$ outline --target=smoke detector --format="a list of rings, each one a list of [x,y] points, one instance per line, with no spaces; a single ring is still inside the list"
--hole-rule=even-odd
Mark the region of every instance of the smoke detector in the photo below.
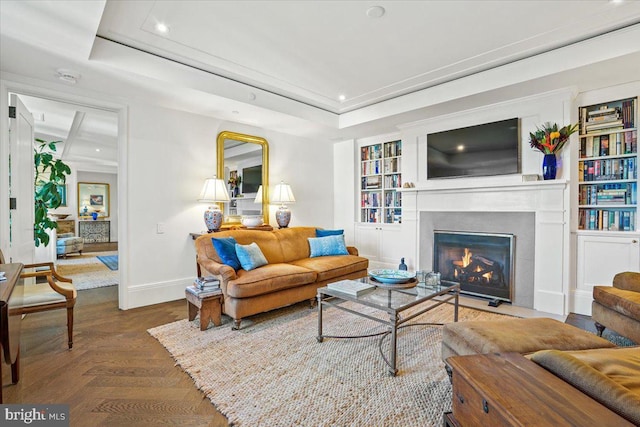
[[[58,78],[63,81],[71,84],[75,84],[80,77],[79,73],[75,71],[67,69],[61,69],[63,68],[56,70]]]

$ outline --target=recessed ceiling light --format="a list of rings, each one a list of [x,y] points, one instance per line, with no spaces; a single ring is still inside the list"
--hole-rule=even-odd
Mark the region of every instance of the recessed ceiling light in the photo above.
[[[169,32],[170,30],[170,29],[166,24],[162,22],[158,22],[157,24],[156,22],[155,28],[157,32],[165,34]]]
[[[461,144],[462,145],[458,145],[457,148],[458,151],[463,151],[465,150],[465,146]]]
[[[379,6],[372,6],[366,10],[366,15],[370,18],[378,18],[382,17],[385,13],[385,9],[383,7]]]
[[[346,96],[342,94],[340,95],[338,96],[340,97],[338,97],[340,101],[342,101],[346,100]]]
[[[100,152],[101,150],[98,148],[95,149],[96,152]]]
[[[68,83],[75,84],[80,77],[79,73],[69,69],[61,69],[63,68],[56,70],[57,74],[57,77],[61,80]]]
[[[622,3],[625,1],[623,0],[610,0],[610,2],[616,4]]]

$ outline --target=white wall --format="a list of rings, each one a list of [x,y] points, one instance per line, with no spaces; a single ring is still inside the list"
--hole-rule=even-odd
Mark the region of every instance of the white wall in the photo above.
[[[297,202],[290,207],[293,212],[291,226],[310,226],[331,227],[333,223],[332,146],[328,143],[313,141],[208,117],[142,104],[133,104],[129,109],[128,164],[126,174],[128,192],[127,209],[120,214],[128,216],[128,230],[123,231],[127,234],[128,247],[129,277],[125,280],[126,292],[125,309],[184,297],[184,287],[191,283],[196,273],[194,245],[189,233],[201,231],[204,227],[202,215],[207,206],[195,202],[204,181],[216,171],[216,135],[225,130],[265,137],[270,145],[270,184],[271,188],[282,179],[291,184]],[[165,233],[157,234],[158,223],[164,224]],[[270,224],[275,224],[273,213],[277,207],[272,205]]]

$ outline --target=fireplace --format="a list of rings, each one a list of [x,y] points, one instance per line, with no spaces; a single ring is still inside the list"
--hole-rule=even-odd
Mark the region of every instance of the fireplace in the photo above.
[[[463,293],[490,298],[496,300],[511,302],[513,297],[514,259],[514,244],[515,238],[513,234],[506,234],[450,231],[434,230],[433,269],[441,274],[441,280],[445,283],[455,284],[459,283]]]

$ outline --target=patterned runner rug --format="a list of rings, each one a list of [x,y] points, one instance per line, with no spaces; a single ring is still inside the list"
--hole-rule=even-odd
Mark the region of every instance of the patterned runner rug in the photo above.
[[[390,377],[378,349],[378,338],[342,339],[325,339],[323,343],[317,343],[317,310],[301,304],[295,306],[252,317],[249,324],[239,331],[232,331],[229,323],[200,332],[198,323],[183,320],[151,329],[147,331],[162,344],[217,408],[235,426],[442,426],[442,414],[451,406],[451,387],[440,356],[441,326],[414,326],[401,329],[398,336],[398,376]],[[324,333],[336,335],[361,335],[381,329],[382,325],[330,307],[323,314]],[[413,322],[445,323],[453,321],[453,306],[443,305],[417,318]],[[506,316],[460,307],[459,320],[478,320],[502,318]]]
[[[117,256],[117,251],[104,252],[86,253],[78,256],[74,255],[70,255],[65,259],[60,258],[55,262],[57,271],[63,276],[71,278],[77,290],[82,290],[108,286],[118,285],[118,270],[114,271],[110,269],[102,262],[98,258],[98,256]]]

